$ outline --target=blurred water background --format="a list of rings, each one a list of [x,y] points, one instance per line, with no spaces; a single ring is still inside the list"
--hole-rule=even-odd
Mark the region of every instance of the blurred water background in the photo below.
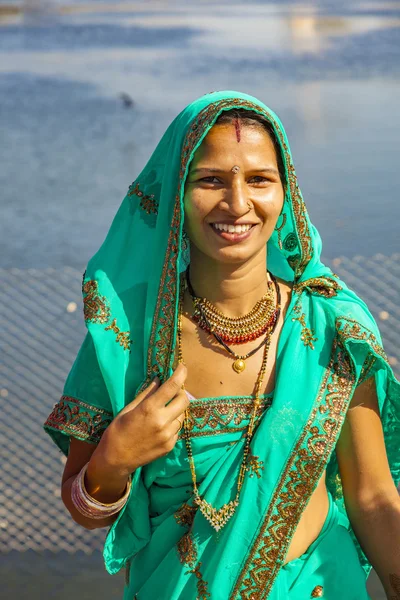
[[[324,259],[367,300],[380,325],[391,362],[398,370],[399,296],[399,189],[397,180],[400,126],[400,1],[373,0],[281,1],[190,0],[125,2],[35,0],[20,2],[0,1],[0,292],[6,310],[1,318],[5,355],[2,366],[0,389],[3,473],[0,479],[0,492],[5,501],[0,507],[0,575],[8,599],[65,598],[121,598],[123,581],[103,574],[99,550],[103,533],[78,532],[62,511],[58,488],[62,462],[39,428],[55,401],[83,334],[80,306],[79,280],[87,261],[99,246],[122,199],[172,118],[191,100],[207,92],[224,89],[243,90],[260,98],[281,116],[291,142],[299,180],[312,220],[322,234]],[[370,578],[372,600],[385,598],[375,578]],[[30,439],[23,444],[15,441],[24,431],[23,423],[29,423]],[[23,348],[24,363],[16,366]],[[49,493],[55,504],[47,509]]]

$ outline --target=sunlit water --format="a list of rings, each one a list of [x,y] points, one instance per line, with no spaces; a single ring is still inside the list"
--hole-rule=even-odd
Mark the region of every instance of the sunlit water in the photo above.
[[[400,207],[398,177],[400,122],[400,2],[275,2],[181,2],[132,2],[63,4],[59,2],[26,2],[27,12],[11,13],[0,1],[0,167],[1,201],[0,266],[35,267],[71,265],[82,269],[103,239],[129,184],[135,179],[170,120],[193,98],[216,89],[238,89],[258,96],[281,116],[289,135],[299,180],[312,219],[322,235],[324,257],[398,253]],[[130,95],[134,106],[126,107],[120,94]]]

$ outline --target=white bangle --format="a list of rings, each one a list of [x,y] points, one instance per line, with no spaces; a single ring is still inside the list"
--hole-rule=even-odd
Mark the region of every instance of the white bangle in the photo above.
[[[71,499],[76,509],[85,517],[93,519],[103,519],[116,514],[122,509],[128,500],[131,488],[131,475],[128,480],[126,490],[121,498],[114,503],[106,504],[98,501],[89,494],[86,489],[84,480],[87,469],[89,463],[86,463],[74,480],[71,489]]]

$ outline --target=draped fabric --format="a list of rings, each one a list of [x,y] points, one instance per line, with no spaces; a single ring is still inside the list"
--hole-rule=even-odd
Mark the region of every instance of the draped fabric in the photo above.
[[[273,126],[281,150],[286,176],[284,205],[275,230],[267,245],[268,269],[275,275],[293,283],[293,290],[279,339],[274,397],[264,397],[251,447],[251,459],[236,513],[218,535],[192,504],[190,472],[184,442],[179,439],[171,454],[135,471],[130,499],[109,532],[104,547],[105,566],[111,574],[125,566],[129,575],[125,598],[205,599],[280,598],[278,589],[288,568],[282,566],[296,526],[325,469],[334,514],[341,515],[358,551],[357,568],[370,568],[348,523],[334,449],[351,399],[358,382],[374,375],[393,481],[400,480],[400,458],[397,451],[400,434],[400,387],[387,360],[376,323],[364,302],[321,261],[321,240],[308,215],[298,184],[287,137],[279,118],[259,100],[242,93],[227,91],[205,95],[185,108],[170,125],[147,164],[129,189],[102,245],[87,265],[82,287],[87,336],[65,384],[63,396],[46,422],[46,429],[64,452],[68,452],[68,435],[96,443],[108,422],[158,374],[164,380],[171,375],[176,339],[179,280],[191,257],[184,229],[183,197],[186,175],[194,153],[222,111],[240,107],[263,114]],[[233,498],[244,447],[243,433],[250,417],[251,397],[197,399],[193,404],[192,442],[201,494],[217,507]]]

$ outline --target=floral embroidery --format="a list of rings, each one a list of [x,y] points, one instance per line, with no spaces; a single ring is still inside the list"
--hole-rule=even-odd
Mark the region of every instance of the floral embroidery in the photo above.
[[[154,315],[149,345],[146,380],[143,382],[142,389],[149,384],[154,375],[166,373],[172,359],[172,354],[176,303],[178,279],[177,266],[182,215],[181,210],[181,193],[188,165],[194,151],[204,135],[209,125],[213,123],[221,112],[236,107],[246,108],[264,115],[272,124],[280,142],[284,157],[287,171],[287,179],[291,194],[286,193],[286,201],[290,201],[297,233],[301,248],[301,253],[287,257],[289,263],[295,271],[295,278],[299,278],[310,260],[313,252],[307,211],[301,195],[287,142],[279,124],[271,114],[253,102],[238,98],[220,100],[212,103],[200,112],[188,130],[183,143],[181,155],[181,163],[178,186],[173,213],[170,226],[170,231],[159,288],[156,309]]]
[[[210,593],[209,593],[207,588],[208,584],[202,577],[200,570],[202,564],[200,561],[195,567],[186,573],[192,573],[196,575],[197,581],[197,588],[198,594],[195,600],[206,600],[211,597]]]
[[[188,530],[180,539],[177,544],[177,549],[180,562],[187,565],[192,566],[196,563],[198,554],[197,547],[196,543],[193,537],[193,534],[191,530]]]
[[[356,377],[349,356],[341,346],[339,338],[335,338],[333,343],[331,358],[323,379],[313,410],[299,439],[289,457],[280,480],[277,485],[261,528],[231,595],[230,600],[249,598],[256,600],[266,600],[281,566],[291,540],[305,506],[326,465],[341,429],[349,402],[355,385]],[[319,410],[326,404],[328,410]]]
[[[132,341],[129,337],[130,332],[129,331],[125,332],[121,332],[119,328],[118,328],[116,324],[117,320],[113,319],[112,323],[104,329],[107,331],[110,330],[114,331],[115,334],[116,332],[116,342],[120,342],[119,343],[125,350],[129,350],[130,352],[130,348]]]
[[[111,422],[113,417],[112,413],[106,411],[100,408],[92,406],[75,398],[68,396],[62,396],[60,400],[55,406],[45,422],[45,427],[49,427],[91,443],[98,444],[104,431]]]
[[[264,461],[260,460],[258,456],[249,454],[247,458],[247,462],[246,471],[250,472],[250,477],[257,476],[257,478],[261,478],[261,470],[264,470]]]
[[[82,286],[83,294],[86,294],[83,299],[84,307],[84,317],[86,322],[92,321],[91,322],[104,324],[108,322],[111,317],[111,312],[106,296],[99,296],[98,283],[96,280],[89,280]],[[116,334],[116,341],[126,350],[130,351],[130,347],[132,342],[129,331],[122,333],[115,323],[117,323],[116,319],[113,319],[112,323],[105,328],[106,331],[111,330]]]
[[[299,321],[302,327],[302,332],[301,339],[306,347],[307,346],[314,350],[314,342],[318,340],[315,336],[314,331],[306,326],[305,318],[306,318],[304,313],[300,314],[301,310],[301,305],[299,304],[293,308],[293,313],[298,315],[297,317],[293,317],[291,321]]]
[[[207,400],[195,400],[191,401],[189,413],[188,428],[191,437],[203,436],[241,431],[246,430],[253,408],[253,397],[249,397],[229,398],[230,397]],[[257,422],[264,412],[270,408],[272,404],[272,397],[263,398],[256,415]],[[186,432],[182,431],[179,435],[179,439],[183,439]]]
[[[299,294],[305,289],[309,290],[311,293],[323,296],[327,298],[331,298],[337,296],[337,292],[342,289],[338,282],[333,279],[329,277],[318,277],[316,278],[311,278],[307,280],[295,284],[293,288],[295,292]]]
[[[296,234],[292,232],[293,233],[290,233],[286,236],[284,241],[283,244],[284,249],[289,252],[293,252],[297,247],[298,246],[298,242]]]
[[[158,204],[156,200],[154,195],[146,195],[141,191],[139,186],[139,182],[133,182],[129,187],[128,193],[127,195],[131,198],[134,194],[140,198],[140,207],[148,214],[158,214]]]
[[[86,296],[83,298],[84,308],[84,317],[85,321],[90,321],[100,323],[107,323],[110,317],[110,309],[106,297],[99,295],[98,288],[98,282],[95,280],[90,280],[83,284],[83,292]]]
[[[323,597],[323,588],[321,585],[317,585],[313,590],[311,594],[311,598],[319,598]]]
[[[196,600],[207,600],[210,596],[207,587],[208,584],[204,580],[200,571],[201,562],[196,563],[198,559],[198,551],[196,542],[192,532],[194,517],[199,507],[193,507],[184,502],[174,515],[177,523],[183,526],[188,527],[188,531],[181,537],[177,544],[177,549],[180,562],[190,567],[185,574],[194,574],[197,579],[197,588],[198,594]]]
[[[198,506],[192,506],[184,502],[179,509],[178,509],[174,515],[177,524],[188,527],[192,527],[195,515],[198,509]]]

